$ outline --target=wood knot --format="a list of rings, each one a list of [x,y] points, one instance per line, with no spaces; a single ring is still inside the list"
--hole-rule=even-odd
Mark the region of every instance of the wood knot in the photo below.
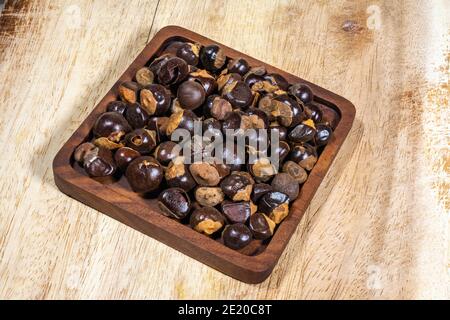
[[[345,32],[357,33],[362,31],[363,29],[363,28],[357,21],[351,20],[346,20],[342,25],[342,30],[347,31]]]

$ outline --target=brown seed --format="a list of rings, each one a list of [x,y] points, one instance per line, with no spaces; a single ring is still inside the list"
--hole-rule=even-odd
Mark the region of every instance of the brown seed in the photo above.
[[[196,200],[200,205],[205,206],[209,206],[213,207],[219,204],[224,201],[224,195],[220,187],[198,187],[195,191],[194,195]]]
[[[221,210],[224,215],[230,223],[245,223],[252,214],[252,207],[250,201],[235,202],[226,200],[221,204]]]
[[[263,213],[255,213],[250,217],[249,222],[249,228],[252,232],[253,236],[255,239],[264,240],[269,238],[273,235],[276,225],[274,221],[273,221]]]
[[[218,171],[212,164],[204,162],[194,163],[190,165],[190,171],[193,177],[198,184],[202,186],[215,186],[219,184],[220,180],[220,176]]]
[[[205,91],[202,85],[194,81],[184,81],[178,88],[177,93],[177,97],[180,104],[182,108],[192,110],[197,108],[202,105],[205,100]]]
[[[184,162],[184,157],[175,157],[169,164],[165,172],[165,177],[167,184],[171,187],[177,187],[181,188],[187,192],[193,189],[196,185],[196,183],[189,171],[187,166]]]
[[[140,93],[140,98],[141,106],[147,111],[148,115],[154,115],[156,111],[157,106],[157,102],[153,94],[150,90],[146,89],[142,89]]]
[[[130,185],[135,192],[144,193],[153,191],[159,188],[159,186],[161,183],[164,175],[163,170],[161,166],[153,157],[147,156],[142,156],[133,160],[128,166],[126,170],[126,177]]]
[[[107,148],[105,149],[114,150],[123,147],[124,145],[120,140],[116,142],[114,138],[110,139],[109,137],[100,137],[94,140],[94,145],[96,145],[98,147]],[[122,131],[121,133],[122,137],[124,134]]]
[[[291,201],[293,201],[298,197],[299,191],[299,185],[295,179],[288,174],[286,173],[278,173],[273,179],[271,185],[274,191],[278,191],[283,193],[287,195]]]
[[[183,189],[179,188],[169,188],[161,192],[158,197],[158,205],[161,210],[163,214],[169,217],[177,219],[182,219],[186,217],[189,213],[191,208],[191,203],[188,195]]]
[[[114,159],[118,167],[123,171],[125,171],[130,162],[141,156],[141,154],[137,151],[128,147],[122,147],[115,152]]]
[[[280,192],[274,191],[270,191],[261,197],[259,201],[258,206],[259,211],[266,214],[272,220],[278,225],[289,213],[289,197],[285,194]]]
[[[221,121],[225,119],[228,114],[233,111],[231,104],[226,100],[222,98],[217,96],[212,102],[212,104],[210,112],[211,116],[216,119]]]
[[[203,233],[207,235],[211,235],[221,229],[225,224],[225,219],[220,212],[216,209],[212,207],[203,207],[195,209],[190,218],[190,226],[198,232]]]
[[[132,104],[137,102],[137,97],[139,89],[139,85],[136,83],[132,81],[128,81],[121,83],[119,86],[119,94],[122,100],[128,103]]]
[[[220,185],[224,194],[234,201],[249,201],[252,191],[253,186],[248,178],[242,175],[235,174],[231,174],[223,179]]]
[[[76,148],[74,152],[74,160],[82,164],[84,162],[84,158],[86,154],[96,148],[97,147],[93,144],[89,142],[84,142],[86,143],[83,143]]]
[[[260,158],[256,160],[254,164],[249,164],[248,167],[249,171],[258,183],[259,182],[265,182],[271,179],[277,172],[276,168],[275,167],[268,158]]]
[[[154,75],[152,71],[147,67],[143,67],[136,72],[135,78],[137,83],[144,87],[145,86],[152,84],[154,80]]]
[[[116,164],[115,164],[111,150],[103,148],[96,147],[85,154],[84,159],[84,168],[87,173],[92,177],[103,177],[110,176],[114,174],[117,168]]]
[[[296,183],[302,184],[307,180],[308,176],[306,170],[296,163],[292,161],[287,161],[283,164],[282,171],[288,174],[298,182]]]

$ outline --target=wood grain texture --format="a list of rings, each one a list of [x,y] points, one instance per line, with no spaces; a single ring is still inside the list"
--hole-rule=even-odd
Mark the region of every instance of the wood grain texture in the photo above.
[[[3,174],[0,184],[0,298],[7,298],[318,298],[448,298],[449,128],[449,110],[448,101],[450,20],[447,1],[257,1],[137,1],[126,3],[115,1],[107,8],[102,1],[61,1],[8,1],[0,21],[0,141],[3,147],[0,157],[0,169]],[[159,29],[168,24],[177,24],[219,41],[268,63],[320,85],[349,99],[358,107],[353,130],[270,278],[260,285],[247,285],[232,279],[63,195],[56,189],[51,172],[51,161],[57,151],[148,41]]]

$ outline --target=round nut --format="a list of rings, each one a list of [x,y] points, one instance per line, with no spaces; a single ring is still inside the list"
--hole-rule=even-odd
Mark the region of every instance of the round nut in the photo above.
[[[269,238],[273,235],[276,225],[274,221],[273,221],[263,213],[255,213],[250,217],[249,224],[249,228],[252,232],[253,236],[255,239],[264,240]]]
[[[306,170],[296,163],[292,161],[287,161],[283,164],[282,171],[285,173],[289,174],[297,183],[302,184],[307,180],[308,176]]]
[[[194,195],[196,200],[200,205],[213,207],[223,202],[224,200],[224,195],[220,187],[198,187],[195,191]]]
[[[201,186],[215,186],[219,184],[220,180],[220,176],[218,171],[215,166],[209,163],[203,162],[195,163],[190,165],[189,169],[195,181]]]
[[[143,67],[137,71],[135,76],[136,82],[142,86],[146,86],[152,84],[154,80],[154,75],[152,71],[147,67]]]
[[[265,213],[272,220],[278,225],[289,213],[289,198],[286,194],[279,192],[275,191],[271,191],[262,196],[258,204],[258,208],[260,212]]]
[[[160,208],[164,215],[177,219],[183,219],[189,214],[191,206],[190,200],[188,195],[183,189],[179,188],[170,188],[161,192],[158,197],[158,204]]]
[[[245,223],[252,214],[256,212],[256,206],[250,201],[233,202],[226,199],[221,205],[221,210],[223,214],[227,219],[231,223]]]
[[[187,192],[193,189],[196,185],[196,183],[189,171],[187,166],[184,162],[184,157],[175,157],[169,164],[165,172],[165,177],[167,184],[171,187],[177,187],[181,188]]]
[[[250,230],[249,230],[247,226],[241,223],[235,224],[226,226],[222,234],[222,239],[225,245],[228,247],[236,250],[241,249],[248,245],[252,239],[252,234]]]
[[[221,213],[216,209],[212,207],[204,207],[195,209],[190,218],[190,226],[196,231],[207,235],[211,235],[216,232],[220,230],[225,224],[225,220]]]
[[[144,193],[153,191],[157,189],[162,181],[163,177],[163,170],[161,166],[153,157],[147,156],[142,156],[133,160],[128,166],[125,174],[128,181],[130,185],[135,192]]]
[[[274,191],[278,191],[283,193],[287,195],[291,201],[295,200],[298,196],[299,192],[299,185],[297,181],[287,173],[278,173],[273,179],[271,185]]]
[[[76,148],[74,152],[74,160],[82,164],[84,162],[84,158],[86,154],[96,148],[97,147],[93,144],[89,142],[84,142],[86,143],[83,143]]]
[[[229,197],[232,201],[249,201],[252,192],[253,186],[251,182],[248,178],[243,175],[235,174],[231,174],[223,179],[220,184],[221,188],[225,195]]]

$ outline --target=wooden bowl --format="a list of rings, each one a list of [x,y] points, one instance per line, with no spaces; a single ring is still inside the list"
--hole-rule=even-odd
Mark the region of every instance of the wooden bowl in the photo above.
[[[98,116],[106,111],[107,104],[116,99],[120,82],[132,79],[138,69],[142,67],[159,54],[169,42],[176,40],[196,42],[207,45],[217,42],[185,29],[177,26],[169,26],[160,30],[147,45],[116,83],[64,145],[54,158],[53,167],[55,183],[62,192],[182,252],[232,277],[248,283],[260,283],[269,276],[292,235],[348,133],[355,116],[355,108],[349,101],[325,89],[255,59],[219,43],[228,57],[234,58],[241,57],[245,58],[251,66],[265,66],[269,73],[274,72],[281,74],[291,83],[302,82],[308,84],[315,94],[315,102],[319,103],[326,114],[336,117],[336,125],[333,138],[324,149],[308,178],[301,188],[298,198],[292,203],[290,213],[286,219],[280,224],[273,237],[268,243],[254,240],[245,250],[235,251],[225,246],[218,240],[211,239],[193,230],[188,226],[164,216],[160,213],[155,199],[150,197],[146,198],[131,191],[126,179],[122,178],[117,181],[101,181],[89,178],[73,159],[73,152],[78,145],[89,139],[91,130]]]

